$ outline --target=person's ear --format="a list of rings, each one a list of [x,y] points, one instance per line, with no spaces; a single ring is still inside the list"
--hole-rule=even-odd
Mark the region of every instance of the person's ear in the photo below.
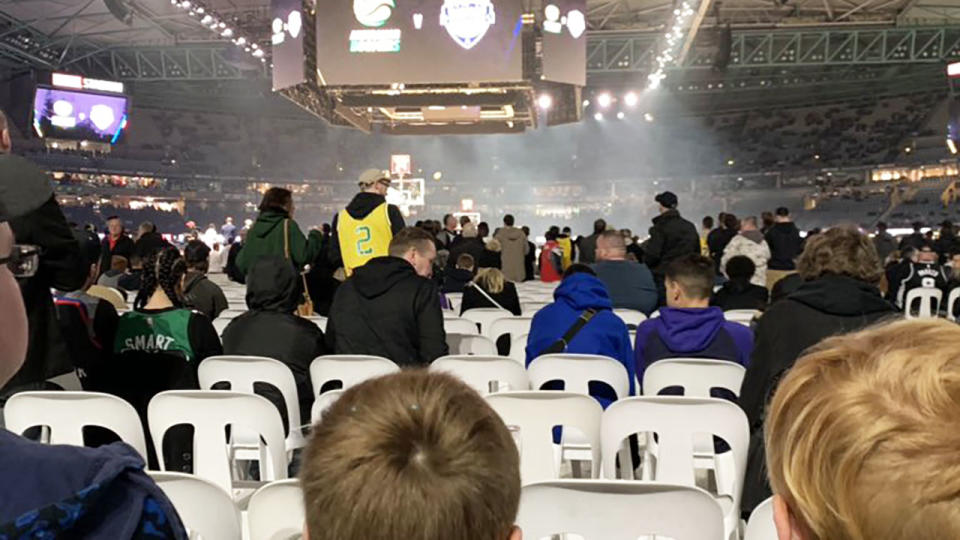
[[[773,499],[774,521],[777,533],[778,540],[806,540],[801,527],[783,497],[779,495],[774,495]]]
[[[0,148],[4,151],[10,151],[12,148],[12,142],[10,133],[9,129],[4,129],[0,134]]]
[[[507,540],[522,540],[522,532],[519,526],[513,526],[513,527]]]

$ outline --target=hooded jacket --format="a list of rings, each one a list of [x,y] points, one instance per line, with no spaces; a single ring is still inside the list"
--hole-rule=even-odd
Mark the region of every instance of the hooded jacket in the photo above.
[[[289,218],[287,212],[275,209],[269,209],[260,213],[256,221],[247,234],[245,242],[236,259],[236,265],[239,271],[245,275],[257,259],[266,255],[277,255],[285,258],[285,243],[284,222],[289,221],[289,256],[292,265],[299,270],[314,260],[320,252],[322,245],[322,232],[311,230],[306,238],[295,221]]]
[[[533,318],[526,348],[526,364],[528,365],[554,343],[562,338],[587,309],[594,308],[598,313],[571,339],[566,353],[603,355],[613,358],[625,366],[630,382],[630,395],[634,395],[634,365],[629,333],[625,323],[612,312],[612,302],[603,283],[596,277],[586,273],[577,273],[563,280],[554,293],[555,302],[543,308]],[[612,396],[594,395],[605,408],[610,402]]]
[[[444,293],[463,293],[465,288],[473,279],[474,275],[473,271],[460,268],[447,269],[444,276],[442,289]]]
[[[406,260],[395,257],[378,257],[359,268],[338,289],[331,308],[326,337],[328,349],[337,354],[375,355],[390,359],[402,367],[427,365],[437,358],[448,354],[438,289],[433,281],[419,276]]]
[[[0,538],[81,538],[89,540],[121,540],[135,538],[156,538],[187,540],[187,534],[173,506],[163,492],[143,471],[144,463],[132,448],[120,442],[94,448],[39,444],[0,429],[0,450],[5,458],[0,463],[0,484],[6,487],[5,496],[0,497]]]
[[[802,240],[798,229],[793,222],[780,222],[773,225],[765,234],[765,238],[771,253],[768,265],[769,270],[791,271],[796,269],[795,259],[799,256],[802,250]]]
[[[222,333],[224,353],[230,355],[264,356],[278,360],[288,366],[294,375],[300,406],[301,423],[308,423],[310,419],[310,409],[314,396],[309,373],[310,363],[317,357],[326,354],[323,333],[317,325],[294,314],[299,298],[299,278],[290,265],[280,257],[261,257],[254,263],[247,277],[247,287],[246,300],[249,311],[232,320]],[[284,402],[281,395],[272,389],[262,394],[276,404],[284,421],[284,426],[288,425]]]
[[[677,210],[671,209],[654,218],[650,238],[644,248],[644,262],[651,270],[655,274],[663,275],[665,265],[674,260],[687,255],[700,253],[700,238],[695,226],[690,222],[682,218]]]
[[[769,300],[769,291],[764,287],[754,285],[747,280],[741,281],[729,280],[711,297],[711,305],[716,306],[724,311],[744,309],[759,310],[765,310]]]
[[[207,316],[211,321],[215,319],[230,306],[221,288],[216,284],[207,278],[206,273],[189,271],[186,275],[183,294],[186,305]]]
[[[345,209],[353,219],[363,219],[386,201],[385,197],[375,193],[360,192],[354,197]],[[327,254],[330,263],[336,268],[343,266],[338,230],[339,213],[332,218],[332,232],[330,236],[330,248]],[[397,206],[390,204],[387,209],[392,233],[394,236],[406,226],[401,212]]]
[[[743,231],[732,239],[725,248],[721,261],[721,268],[725,274],[727,262],[735,256],[746,256],[753,262],[756,268],[750,283],[759,286],[766,286],[766,275],[768,262],[771,256],[770,249],[761,232],[756,230]]]
[[[767,405],[784,373],[791,368],[803,351],[829,336],[859,330],[884,318],[897,315],[895,307],[883,298],[873,285],[848,277],[827,275],[815,280],[806,282],[786,298],[772,305],[757,323],[755,349],[741,389],[740,404],[747,414],[751,431],[751,440],[742,505],[742,512],[746,515],[771,494],[766,478],[763,433]]]
[[[472,256],[474,260],[475,268],[479,264],[485,250],[485,245],[482,239],[475,237],[469,237],[459,236],[452,241],[449,251],[447,266],[449,268],[455,268],[458,258],[463,254],[468,254]]]
[[[660,311],[660,317],[649,319],[638,325],[635,348],[636,372],[641,384],[646,367],[659,360],[671,358],[701,358],[725,360],[735,362],[746,367],[750,362],[750,356],[753,350],[753,336],[750,329],[738,323],[726,321],[722,310],[716,307],[702,308],[678,308],[662,307]]]
[[[508,281],[515,282],[521,282],[525,279],[524,259],[528,249],[527,239],[522,230],[516,227],[502,227],[493,237],[501,243],[501,256],[502,270],[505,277]]]

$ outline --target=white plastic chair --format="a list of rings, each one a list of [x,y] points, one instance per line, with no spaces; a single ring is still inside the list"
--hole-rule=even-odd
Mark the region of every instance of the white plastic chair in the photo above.
[[[322,417],[325,412],[344,392],[344,390],[331,390],[323,393],[316,397],[311,410],[311,424],[315,424],[322,419]]]
[[[626,368],[619,362],[609,357],[596,355],[562,354],[552,354],[538,357],[530,363],[527,369],[532,388],[537,391],[547,382],[555,380],[563,380],[565,391],[589,395],[589,381],[599,381],[608,384],[614,391],[619,399],[629,395],[629,378]]]
[[[212,321],[212,323],[218,335],[222,337],[224,332],[228,325],[232,322],[232,318],[228,318],[222,316]]]
[[[497,356],[498,352],[496,345],[493,341],[488,338],[481,335],[472,335],[447,333],[445,338],[451,355],[474,355]]]
[[[281,362],[270,358],[253,356],[224,356],[213,356],[202,361],[198,368],[198,376],[201,389],[211,390],[214,385],[221,382],[230,382],[230,391],[254,394],[254,383],[267,383],[277,388],[282,395],[288,418],[288,433],[285,443],[288,452],[304,447],[306,441],[302,433],[298,394],[295,380],[291,369]],[[253,438],[254,445],[257,439]]]
[[[504,334],[510,334],[511,341],[514,336],[529,334],[532,321],[532,317],[520,317],[510,316],[495,320],[488,326],[485,335],[490,338],[495,342]]]
[[[191,538],[199,538],[203,540],[236,540],[240,538],[242,529],[240,512],[229,493],[220,486],[204,478],[184,473],[150,471],[148,473],[170,500],[180,517]]]
[[[458,318],[444,318],[444,329],[446,333],[451,334],[449,333],[468,335],[479,335],[479,331],[475,322],[465,319],[457,317]]]
[[[37,391],[18,393],[9,398],[3,410],[6,429],[17,434],[22,434],[28,429],[35,426],[45,426],[49,428],[49,444],[62,444],[83,446],[83,428],[87,426],[99,426],[113,431],[121,440],[134,448],[143,458],[147,459],[147,447],[141,420],[135,409],[125,400],[109,394],[78,391]]]
[[[462,318],[472,321],[480,325],[480,331],[481,335],[487,335],[487,331],[490,324],[497,319],[514,316],[508,311],[496,308],[475,308],[464,311],[461,315]]]
[[[739,528],[740,505],[749,441],[749,428],[746,416],[741,407],[720,398],[663,397],[639,397],[622,399],[610,405],[603,415],[601,425],[604,478],[617,479],[616,458],[626,438],[634,434],[654,433],[658,434],[656,464],[644,463],[644,479],[695,487],[695,435],[705,433],[718,436],[730,446],[735,478],[717,478],[717,484],[720,491],[718,501],[724,509],[725,530],[728,537]],[[632,466],[622,471],[622,476],[632,477]]]
[[[529,334],[523,334],[521,335],[515,335],[511,342],[511,347],[509,357],[518,362],[521,366],[525,366],[526,362],[526,350]]]
[[[248,507],[248,513],[250,540],[288,540],[299,535],[304,529],[305,514],[302,493],[298,479],[291,479],[274,482],[264,486],[254,493],[250,499]]]
[[[724,388],[739,397],[741,387],[746,371],[744,367],[733,362],[722,360],[690,358],[673,358],[656,361],[645,369],[643,377],[643,395],[656,397],[664,388],[676,386],[684,388],[683,396],[709,398],[711,388]]]
[[[646,315],[639,311],[631,309],[614,309],[613,311],[626,325],[635,327],[647,320]]]
[[[311,316],[306,318],[313,323],[325,333],[327,328],[328,319],[324,317],[320,316]]]
[[[768,498],[755,508],[751,514],[747,524],[743,540],[777,540],[778,538],[774,521],[773,498]]]
[[[526,484],[559,478],[561,460],[558,446],[553,443],[553,427],[559,425],[577,430],[586,444],[589,444],[593,478],[599,477],[600,439],[600,422],[602,408],[596,400],[588,396],[569,392],[545,391],[495,393],[487,396],[487,401],[511,430],[518,430],[520,434],[514,433],[515,441],[519,439],[518,446],[521,464],[521,480]]]
[[[522,365],[509,358],[493,356],[447,356],[435,360],[429,367],[430,371],[444,372],[449,373],[459,378],[482,395],[505,391],[525,391],[530,389],[529,379]]]
[[[463,293],[445,293],[446,297],[450,301],[451,309],[456,312],[459,312],[462,302]]]
[[[93,285],[87,290],[87,294],[104,300],[112,305],[118,310],[124,310],[127,306],[127,302],[124,298],[123,294],[116,288],[99,285]]]
[[[724,316],[727,321],[739,323],[748,327],[749,327],[754,319],[762,315],[763,314],[759,310],[741,309],[737,309],[735,310],[729,310],[724,312]]]
[[[903,308],[906,319],[925,318],[936,318],[938,313],[943,294],[940,289],[928,287],[921,287],[912,289],[907,293]],[[914,314],[913,305],[919,302],[917,314]]]
[[[957,317],[954,315],[955,311],[956,302],[960,299],[960,286],[951,290],[948,296],[946,318],[952,321],[957,322]]]
[[[549,304],[549,302],[544,302],[532,301],[530,302],[525,302],[521,304],[521,308],[522,316],[527,316],[532,317],[538,312]]]
[[[332,381],[341,381],[343,390],[366,380],[388,374],[399,372],[400,368],[397,364],[385,358],[374,356],[350,355],[328,355],[319,357],[313,360],[310,366],[310,375],[314,393],[318,395],[325,384]]]
[[[176,390],[158,393],[148,404],[148,424],[161,469],[166,469],[162,446],[163,436],[171,427],[181,424],[188,424],[194,426],[193,445],[193,468],[194,474],[212,481],[229,493],[233,493],[233,481],[230,461],[224,436],[227,425],[257,433],[266,443],[265,449],[261,443],[260,477],[264,482],[287,478],[287,457],[280,414],[270,401],[260,396],[226,391],[191,391]]]
[[[593,480],[562,480],[537,483],[523,487],[517,523],[523,532],[524,538],[536,540],[563,534],[574,534],[589,540],[635,540],[639,538],[666,537],[676,540],[725,540],[722,510],[709,493],[694,487],[647,482],[601,481]]]

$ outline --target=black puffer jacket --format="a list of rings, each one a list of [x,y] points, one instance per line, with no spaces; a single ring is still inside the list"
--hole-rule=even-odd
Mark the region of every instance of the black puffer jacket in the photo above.
[[[676,259],[687,255],[700,253],[700,239],[695,226],[690,222],[682,218],[677,210],[670,210],[653,219],[653,226],[650,238],[644,248],[644,261],[654,274],[662,274],[666,264]]]
[[[419,276],[407,261],[394,257],[378,257],[359,268],[339,287],[334,299],[327,328],[327,346],[337,354],[376,355],[391,359],[401,366],[418,366],[427,365],[437,358],[448,354],[438,289],[433,281]]]
[[[802,240],[798,229],[793,222],[782,222],[774,224],[766,233],[765,238],[771,252],[771,257],[768,263],[768,270],[774,270],[788,271],[796,269],[795,260],[802,251]]]
[[[806,282],[785,299],[772,305],[758,321],[754,351],[741,390],[740,403],[748,418],[751,432],[751,440],[741,509],[745,516],[759,504],[771,495],[766,476],[763,430],[767,406],[780,380],[805,350],[829,336],[861,329],[886,317],[896,316],[896,309],[871,285],[845,276],[826,276],[817,280]]]

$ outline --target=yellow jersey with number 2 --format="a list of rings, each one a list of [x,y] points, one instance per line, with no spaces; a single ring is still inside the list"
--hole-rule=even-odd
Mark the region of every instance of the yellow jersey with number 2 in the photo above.
[[[355,219],[345,209],[339,213],[337,227],[342,259],[346,275],[350,276],[354,269],[362,266],[374,258],[388,255],[390,243],[392,239],[392,232],[387,203],[383,203],[362,219]]]

